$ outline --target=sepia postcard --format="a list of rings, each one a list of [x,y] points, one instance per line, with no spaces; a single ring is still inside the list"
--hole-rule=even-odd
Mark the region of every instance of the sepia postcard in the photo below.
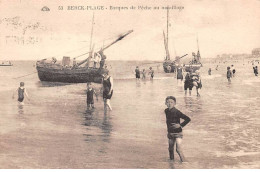
[[[260,127],[260,80],[258,74],[260,55],[260,1],[226,0],[83,0],[0,0],[0,150],[0,169],[7,169],[260,169]]]

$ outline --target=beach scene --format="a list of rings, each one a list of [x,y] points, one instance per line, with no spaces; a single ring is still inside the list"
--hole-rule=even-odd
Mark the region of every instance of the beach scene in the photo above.
[[[130,4],[123,1],[106,1],[100,0],[87,4],[82,1],[70,2],[17,0],[12,2],[0,1],[0,65],[0,108],[0,169],[7,169],[260,169],[260,157],[259,132],[260,120],[260,80],[258,74],[260,55],[260,28],[259,1],[252,1],[245,4],[241,1],[234,3],[225,0],[217,2],[213,1],[175,1],[152,2],[134,1]],[[171,141],[177,142],[173,150],[170,146]],[[178,108],[178,116],[176,111],[170,111]],[[207,9],[203,13],[199,9]],[[173,101],[173,109],[169,100]],[[172,129],[177,123],[179,127]],[[178,122],[171,124],[171,120]]]

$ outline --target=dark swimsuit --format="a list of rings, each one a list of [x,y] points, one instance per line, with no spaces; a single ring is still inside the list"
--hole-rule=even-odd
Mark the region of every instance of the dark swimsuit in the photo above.
[[[136,78],[140,78],[140,71],[137,69],[135,70],[136,74]]]
[[[151,70],[151,78],[155,77],[154,76],[154,72],[155,71]]]
[[[111,88],[110,76],[107,80],[103,80],[103,89],[104,87],[103,94],[103,98],[106,99],[111,99],[112,95],[113,95],[113,90],[112,90],[110,95],[109,92]]]
[[[24,98],[24,89],[21,89],[19,86],[18,91],[18,100],[19,102],[23,102]]]
[[[183,77],[182,70],[183,69],[179,68],[177,70],[177,79],[179,79],[183,80]]]
[[[191,76],[186,75],[184,85],[184,90],[188,90],[186,89],[192,90],[193,85]]]
[[[87,104],[94,104],[93,96],[94,92],[94,91],[92,88],[91,90],[87,90]]]

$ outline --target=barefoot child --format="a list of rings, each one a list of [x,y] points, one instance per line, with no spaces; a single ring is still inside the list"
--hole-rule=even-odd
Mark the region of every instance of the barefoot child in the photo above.
[[[88,84],[87,82],[87,93],[86,91],[87,95],[87,108],[88,110],[91,106],[92,110],[94,107],[94,103],[93,94],[95,94],[96,98],[97,102],[98,101],[98,97],[96,92],[95,91],[92,87],[92,85],[90,81]]]
[[[24,82],[20,82],[20,87],[18,87],[18,89],[14,92],[12,97],[13,97],[14,100],[14,96],[15,92],[18,92],[18,101],[19,103],[23,103],[24,98],[24,94],[28,99],[29,100],[30,100],[25,88],[24,87]]]
[[[186,160],[182,151],[182,137],[183,139],[182,129],[184,126],[190,122],[190,118],[175,108],[176,102],[176,98],[172,96],[167,96],[165,104],[166,104],[168,108],[166,109],[165,109],[167,128],[168,132],[169,150],[170,159],[173,160],[174,158],[174,146],[176,142],[176,151],[179,155],[180,158],[182,162],[185,162]],[[184,120],[181,124],[180,122],[180,118],[184,119]]]

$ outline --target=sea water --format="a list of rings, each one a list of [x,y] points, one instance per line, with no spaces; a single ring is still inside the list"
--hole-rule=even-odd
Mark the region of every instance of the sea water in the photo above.
[[[0,74],[0,163],[0,168],[68,168],[72,169],[83,168],[93,169],[116,168],[167,168],[189,169],[194,168],[260,168],[260,147],[259,143],[260,109],[260,79],[253,74],[252,65],[242,61],[232,62],[235,66],[237,73],[229,84],[226,77],[226,67],[232,64],[215,63],[211,62],[204,65],[201,69],[201,75],[203,87],[199,90],[201,96],[197,97],[194,88],[191,96],[184,94],[183,83],[178,83],[174,74],[164,73],[161,63],[154,66],[155,76],[153,80],[135,80],[134,68],[138,65],[142,69],[151,65],[144,62],[125,62],[121,61],[109,62],[108,66],[114,79],[114,92],[111,102],[113,110],[104,115],[104,106],[100,92],[101,84],[92,84],[99,95],[99,100],[95,102],[95,109],[87,112],[86,101],[86,84],[68,84],[39,81],[33,61],[16,61],[12,67],[0,67]],[[189,162],[183,165],[175,151],[175,161],[169,160],[166,121],[164,111],[165,107],[165,98],[170,95],[175,96],[177,100],[177,108],[191,118],[191,122],[184,127],[183,148],[184,154]],[[25,87],[30,97],[30,102],[26,98],[23,106],[18,104],[16,91],[21,81],[25,82]],[[208,75],[207,69],[212,67],[212,75]],[[214,69],[219,64],[218,70]],[[15,98],[11,99],[14,92]]]

